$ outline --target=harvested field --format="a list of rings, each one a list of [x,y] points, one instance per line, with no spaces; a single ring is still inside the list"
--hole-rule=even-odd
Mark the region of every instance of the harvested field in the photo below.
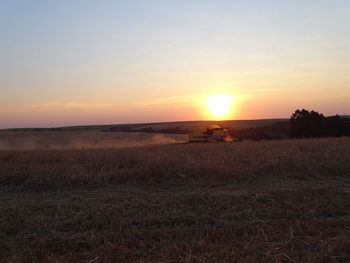
[[[186,142],[188,136],[175,134],[170,135],[166,134],[155,134],[136,132],[131,133],[125,132],[119,132],[115,133],[90,130],[83,130],[81,131],[19,131],[15,132],[11,131],[0,131],[0,150],[57,150],[88,149],[111,148],[120,148],[168,144]]]
[[[36,150],[0,151],[0,230],[0,262],[346,262],[350,260],[350,138],[318,139],[250,142],[226,144],[190,144],[154,145],[129,148],[125,147],[113,149]]]

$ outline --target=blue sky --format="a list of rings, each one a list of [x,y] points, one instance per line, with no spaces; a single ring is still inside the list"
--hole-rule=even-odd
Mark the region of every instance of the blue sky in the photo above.
[[[132,1],[34,1],[0,0],[0,28],[1,32],[0,53],[0,127],[45,126],[104,123],[120,123],[201,119],[210,118],[203,108],[205,96],[218,93],[231,94],[237,98],[231,118],[240,119],[287,117],[298,107],[312,108],[328,114],[349,114],[350,84],[350,2],[345,0],[325,1],[202,1],[164,0]]]

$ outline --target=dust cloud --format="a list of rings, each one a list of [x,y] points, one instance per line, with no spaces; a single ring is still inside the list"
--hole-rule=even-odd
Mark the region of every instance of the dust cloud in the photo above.
[[[80,149],[118,148],[141,147],[151,145],[173,144],[186,142],[187,138],[185,135],[152,134],[148,133],[112,133],[92,131],[90,132],[80,131],[63,131],[61,132],[4,132],[0,133],[0,150],[57,150]]]

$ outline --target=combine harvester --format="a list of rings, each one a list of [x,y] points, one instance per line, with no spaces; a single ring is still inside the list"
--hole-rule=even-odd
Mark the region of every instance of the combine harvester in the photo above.
[[[205,132],[199,133],[195,133],[189,134],[189,143],[199,143],[218,142],[234,142],[233,138],[229,135],[228,130],[230,129],[226,128],[223,128],[215,124],[212,124],[207,128]]]

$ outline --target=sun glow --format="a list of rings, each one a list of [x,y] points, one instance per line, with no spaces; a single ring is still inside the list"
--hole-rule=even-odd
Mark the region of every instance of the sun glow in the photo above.
[[[217,118],[223,118],[227,116],[231,109],[231,106],[233,102],[233,98],[231,95],[221,94],[217,94],[208,97],[206,104],[211,115],[212,115]]]

